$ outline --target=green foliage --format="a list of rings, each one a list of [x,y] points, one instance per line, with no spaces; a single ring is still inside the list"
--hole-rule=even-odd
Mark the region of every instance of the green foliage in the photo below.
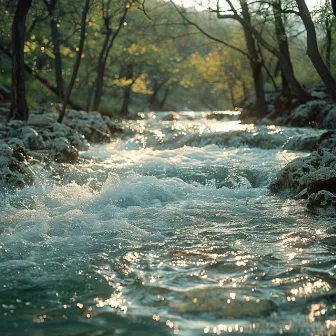
[[[148,108],[163,109],[181,109],[187,106],[192,109],[225,109],[239,106],[254,91],[248,59],[243,55],[223,45],[215,42],[199,32],[195,27],[186,24],[169,2],[162,0],[146,0],[145,8],[141,6],[142,1],[128,0],[93,0],[87,20],[87,33],[81,66],[71,98],[83,108],[91,108],[97,74],[98,60],[108,34],[113,34],[118,27],[125,7],[129,6],[129,11],[109,54],[104,79],[104,88],[100,111],[108,115],[117,114],[121,108],[126,89],[131,91],[131,108],[137,111]],[[35,0],[27,21],[27,36],[25,44],[25,61],[39,74],[55,85],[55,58],[50,29],[50,19],[45,1]],[[65,87],[70,79],[79,41],[80,21],[83,1],[79,0],[69,1],[59,0],[52,18],[57,21]],[[233,21],[222,21],[205,11],[192,14],[192,19],[212,35],[246,51],[242,28]],[[303,84],[312,85],[319,82],[318,76],[311,66],[307,67],[308,60],[301,35],[297,35],[291,21],[287,20],[293,64],[298,78]],[[14,10],[13,0],[0,3],[0,44],[10,50],[11,36],[11,26]],[[27,75],[27,86],[28,102],[31,107],[42,101],[58,101],[57,97],[31,76]],[[261,19],[268,13],[266,5],[256,10],[254,18],[256,26],[264,31],[265,38],[273,43],[273,22]],[[10,64],[1,60],[2,83],[10,85]],[[273,74],[276,67],[276,60],[267,52],[263,50],[265,63]],[[277,74],[274,78],[279,85],[281,75]],[[322,16],[316,15],[319,22],[324,22]],[[321,32],[320,37],[322,46],[324,37]]]

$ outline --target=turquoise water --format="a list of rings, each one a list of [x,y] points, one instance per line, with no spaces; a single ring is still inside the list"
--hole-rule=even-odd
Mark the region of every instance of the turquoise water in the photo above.
[[[172,115],[155,113],[144,115],[144,119],[127,123],[125,136],[108,145],[94,146],[87,152],[83,152],[81,164],[54,169],[51,173],[38,166],[34,168],[40,177],[35,186],[1,197],[0,239],[0,335],[200,335],[239,334],[256,335],[336,335],[336,265],[334,220],[310,215],[301,201],[271,194],[266,188],[281,167],[295,158],[308,153],[284,150],[286,143],[298,136],[316,134],[313,130],[243,125],[229,117],[224,121],[208,120],[205,114],[186,113],[177,115],[178,121],[164,121]]]

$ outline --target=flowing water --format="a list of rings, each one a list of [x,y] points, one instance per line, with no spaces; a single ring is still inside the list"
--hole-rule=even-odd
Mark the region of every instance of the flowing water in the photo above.
[[[35,186],[1,197],[0,238],[0,335],[9,335],[181,335],[227,334],[238,335],[336,335],[336,266],[334,221],[330,218],[319,218],[308,213],[303,202],[288,197],[271,194],[267,187],[281,167],[295,158],[308,153],[283,150],[289,142],[306,135],[316,135],[318,130],[244,125],[236,121],[234,115],[219,121],[208,119],[206,113],[183,113],[174,116],[179,120],[169,121],[173,114],[147,113],[142,119],[125,123],[126,135],[110,144],[91,147],[90,151],[82,153],[81,164],[48,170],[34,166],[38,178]]]

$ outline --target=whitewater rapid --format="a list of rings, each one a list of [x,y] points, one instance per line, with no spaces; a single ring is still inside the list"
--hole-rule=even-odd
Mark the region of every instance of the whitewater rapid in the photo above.
[[[271,194],[267,187],[281,167],[295,158],[308,153],[285,148],[295,138],[319,134],[316,130],[244,125],[230,115],[224,120],[213,120],[204,113],[184,113],[178,114],[150,113],[137,120],[125,122],[125,136],[109,144],[91,146],[89,151],[81,153],[82,161],[76,165],[66,165],[52,170],[36,167],[37,180],[35,185],[12,194],[3,194],[0,203],[0,335],[202,335],[206,334],[305,335],[332,335],[336,333],[335,278],[336,265],[335,248],[329,228],[334,224],[333,219],[310,216],[301,200]]]

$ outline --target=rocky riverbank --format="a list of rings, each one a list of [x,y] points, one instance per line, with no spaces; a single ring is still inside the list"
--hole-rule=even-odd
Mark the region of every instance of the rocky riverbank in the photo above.
[[[63,124],[57,123],[58,111],[59,106],[50,107],[42,107],[36,110],[31,110],[28,122],[16,121],[5,122],[9,111],[2,107],[0,130],[0,187],[11,190],[24,187],[32,184],[35,179],[33,165],[37,163],[60,165],[66,163],[76,163],[79,159],[79,151],[84,151],[88,149],[90,143],[110,142],[112,137],[122,131],[119,125],[113,122],[110,118],[103,116],[96,112],[91,112],[87,113],[82,111],[68,110]]]
[[[291,162],[282,169],[275,180],[270,186],[270,190],[277,193],[289,190],[296,193],[295,199],[307,199],[307,209],[311,212],[318,215],[327,215],[336,216],[336,132],[331,131],[324,134],[320,139],[317,150],[307,157],[303,158],[298,158]]]

